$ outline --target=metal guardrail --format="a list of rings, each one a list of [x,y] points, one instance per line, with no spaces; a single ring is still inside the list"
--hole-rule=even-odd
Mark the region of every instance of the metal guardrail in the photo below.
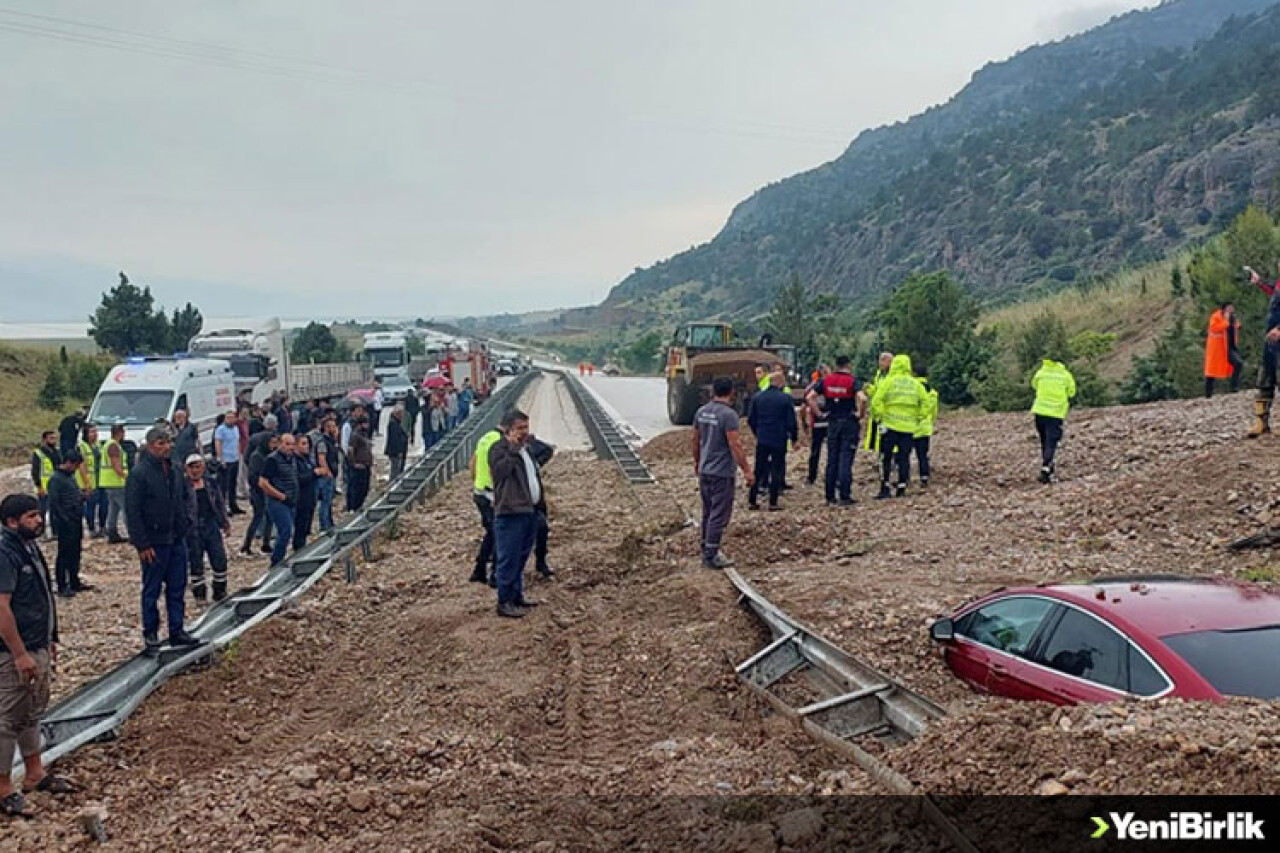
[[[653,484],[657,481],[624,435],[618,423],[604,409],[591,391],[576,377],[565,370],[562,375],[591,437],[594,449],[601,460],[614,460],[621,469],[625,478],[634,485]]]
[[[825,639],[772,604],[733,569],[724,570],[740,594],[740,603],[770,629],[771,643],[735,668],[739,677],[783,715],[796,721],[806,733],[827,747],[849,757],[879,783],[898,796],[918,796],[920,813],[948,837],[961,853],[980,853],[973,843],[928,795],[924,795],[907,779],[856,742],[871,737],[888,748],[920,735],[930,723],[943,718],[946,712],[937,704],[901,685]],[[773,689],[792,677],[804,680],[815,699],[795,709]]]
[[[205,643],[195,648],[163,647],[156,658],[138,653],[51,707],[42,719],[43,759],[50,763],[87,743],[115,738],[123,722],[151,693],[176,674],[205,659],[298,598],[340,562],[345,566],[347,581],[356,581],[355,551],[358,547],[366,558],[372,555],[372,538],[395,520],[401,511],[434,495],[457,473],[466,469],[478,438],[497,425],[503,411],[518,400],[537,372],[526,372],[507,384],[476,410],[475,414],[412,464],[373,503],[332,531],[320,536],[280,565],[272,568],[256,582],[214,605],[188,630]],[[21,759],[14,763],[14,771],[21,775]]]

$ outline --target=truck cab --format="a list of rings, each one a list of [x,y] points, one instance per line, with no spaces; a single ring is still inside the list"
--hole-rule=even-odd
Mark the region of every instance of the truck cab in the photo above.
[[[281,323],[277,317],[263,320],[249,320],[205,331],[191,339],[188,344],[188,353],[194,357],[224,360],[229,363],[234,377],[237,400],[260,404],[278,393],[288,393],[288,360]]]
[[[407,335],[399,332],[376,332],[365,334],[362,352],[364,358],[372,367],[375,378],[381,379],[399,375],[408,376],[410,360]]]

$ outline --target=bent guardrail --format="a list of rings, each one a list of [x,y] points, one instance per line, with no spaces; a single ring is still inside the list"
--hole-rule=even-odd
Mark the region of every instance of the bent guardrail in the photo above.
[[[123,722],[150,694],[175,675],[210,656],[299,597],[339,563],[345,564],[347,581],[355,582],[355,549],[370,557],[373,537],[407,507],[430,498],[456,474],[466,469],[478,438],[497,425],[503,411],[516,402],[536,374],[536,370],[522,374],[499,390],[467,420],[411,465],[398,479],[357,515],[312,542],[283,563],[269,570],[254,584],[215,604],[188,630],[205,643],[196,648],[162,648],[157,658],[137,654],[49,708],[41,722],[44,761],[51,762],[90,742],[115,738]],[[20,756],[13,764],[15,778],[22,773]]]

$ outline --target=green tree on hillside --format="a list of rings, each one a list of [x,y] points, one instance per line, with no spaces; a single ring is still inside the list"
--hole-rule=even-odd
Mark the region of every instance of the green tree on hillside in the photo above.
[[[922,359],[929,363],[951,342],[972,332],[978,316],[978,309],[975,302],[947,271],[929,273],[914,273],[891,294],[880,314],[885,333],[885,344],[891,352],[908,354],[914,359]]]
[[[170,348],[176,352],[187,350],[190,340],[201,332],[203,325],[203,319],[200,311],[191,303],[187,302],[183,309],[174,309],[170,324]]]
[[[820,358],[820,350],[818,339],[819,330],[830,323],[839,309],[838,300],[828,294],[811,298],[807,296],[799,276],[793,276],[789,282],[778,290],[771,311],[762,320],[763,329],[774,337],[774,343],[794,345],[797,349],[797,368],[805,374],[816,366]]]
[[[332,363],[349,361],[352,355],[346,344],[336,338],[329,326],[312,321],[295,337],[291,349],[291,360],[296,363]]]
[[[52,411],[60,410],[66,398],[68,391],[68,383],[65,369],[59,362],[54,362],[49,365],[44,382],[38,393],[37,401],[41,408]]]

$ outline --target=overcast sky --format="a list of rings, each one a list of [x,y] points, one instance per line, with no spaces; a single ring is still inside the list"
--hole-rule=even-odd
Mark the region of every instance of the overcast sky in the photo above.
[[[333,0],[0,0],[0,321],[81,319],[123,268],[170,305],[191,299],[209,314],[438,316],[495,313],[595,303],[626,274],[714,236],[736,203],[764,184],[833,159],[863,129],[906,118],[953,95],[984,64],[1151,3],[1140,0],[795,0],[536,0],[378,0],[358,4]]]

